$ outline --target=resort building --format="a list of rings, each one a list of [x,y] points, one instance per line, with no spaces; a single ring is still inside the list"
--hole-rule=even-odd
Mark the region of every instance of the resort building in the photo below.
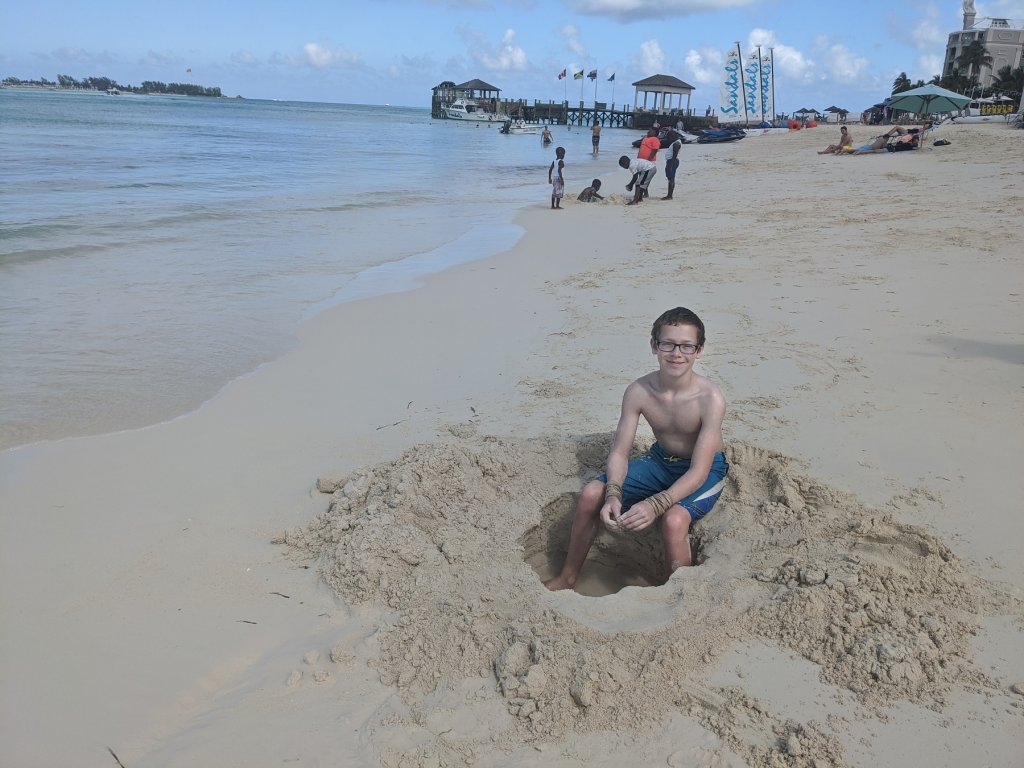
[[[977,74],[979,85],[984,88],[991,85],[994,74],[1004,67],[1009,66],[1011,70],[1021,66],[1022,52],[1024,48],[1024,23],[1008,19],[983,17],[980,21],[976,16],[973,0],[963,0],[963,30],[949,34],[943,68],[943,76],[958,74],[969,75],[967,71],[959,71],[956,61],[965,47],[977,40],[981,40],[992,59],[992,67],[983,67]]]

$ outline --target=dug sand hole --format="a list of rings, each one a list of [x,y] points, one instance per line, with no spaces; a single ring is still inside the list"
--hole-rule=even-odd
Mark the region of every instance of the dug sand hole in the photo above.
[[[639,534],[615,535],[601,528],[588,555],[575,588],[578,594],[591,597],[600,597],[615,594],[627,586],[650,587],[664,584],[668,576],[661,536],[655,525]],[[525,561],[543,582],[558,574],[567,553],[577,494],[566,493],[559,496],[543,508],[540,523],[525,532],[520,539]],[[694,564],[699,564],[705,559],[699,533],[691,533],[690,541]]]

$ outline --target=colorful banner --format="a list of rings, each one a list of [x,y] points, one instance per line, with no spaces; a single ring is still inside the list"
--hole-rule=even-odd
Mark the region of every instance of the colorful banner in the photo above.
[[[607,81],[612,82],[616,81],[615,80],[615,73],[612,73],[607,79]]]
[[[741,92],[741,80],[739,43],[728,51],[727,50],[723,74],[723,78],[720,88],[718,109],[719,121],[723,123],[745,121]]]
[[[560,80],[566,77],[567,75],[567,71],[568,70],[564,69],[558,74],[558,79]]]
[[[579,72],[575,72],[573,76],[575,80],[582,80],[584,76],[584,72],[585,71],[581,70]]]
[[[596,80],[598,73],[599,72],[596,69],[592,70],[588,73],[587,77],[592,80]]]
[[[760,80],[760,95],[764,119],[770,122],[774,121],[775,117],[774,108],[774,85],[773,58],[772,53],[769,49],[769,52],[761,56]]]
[[[748,60],[744,69],[743,87],[745,102],[746,118],[748,122],[755,123],[760,122],[762,113],[761,106],[761,92],[760,59],[759,54],[755,52]]]

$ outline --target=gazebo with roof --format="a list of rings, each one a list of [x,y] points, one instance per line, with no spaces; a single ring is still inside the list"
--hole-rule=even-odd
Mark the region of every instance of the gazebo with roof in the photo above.
[[[500,89],[479,79],[472,79],[454,87],[456,98],[462,98],[475,101],[484,100],[490,101],[497,100],[500,96]]]
[[[671,75],[657,74],[632,83],[635,89],[634,109],[638,111],[643,110],[669,114],[676,110],[688,115],[690,111],[690,100],[694,87]],[[648,106],[648,95],[653,95],[652,104]],[[685,94],[686,100],[686,107],[682,106],[682,98]],[[673,106],[674,97],[677,102],[677,106]],[[640,98],[641,92],[643,96],[642,105]]]

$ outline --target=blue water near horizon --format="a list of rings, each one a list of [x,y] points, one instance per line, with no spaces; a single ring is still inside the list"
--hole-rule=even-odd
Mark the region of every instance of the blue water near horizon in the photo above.
[[[509,249],[520,234],[513,217],[525,206],[547,204],[546,168],[554,153],[535,136],[501,136],[497,127],[432,120],[427,109],[399,107],[0,89],[0,142],[5,149],[0,180],[0,449],[44,439],[108,432],[153,424],[191,411],[232,380],[293,347],[300,322],[336,302],[411,287],[418,276]],[[626,148],[632,132],[605,131],[602,158],[590,157],[589,131],[555,126],[556,142],[568,148],[570,192],[615,166],[615,133]]]

